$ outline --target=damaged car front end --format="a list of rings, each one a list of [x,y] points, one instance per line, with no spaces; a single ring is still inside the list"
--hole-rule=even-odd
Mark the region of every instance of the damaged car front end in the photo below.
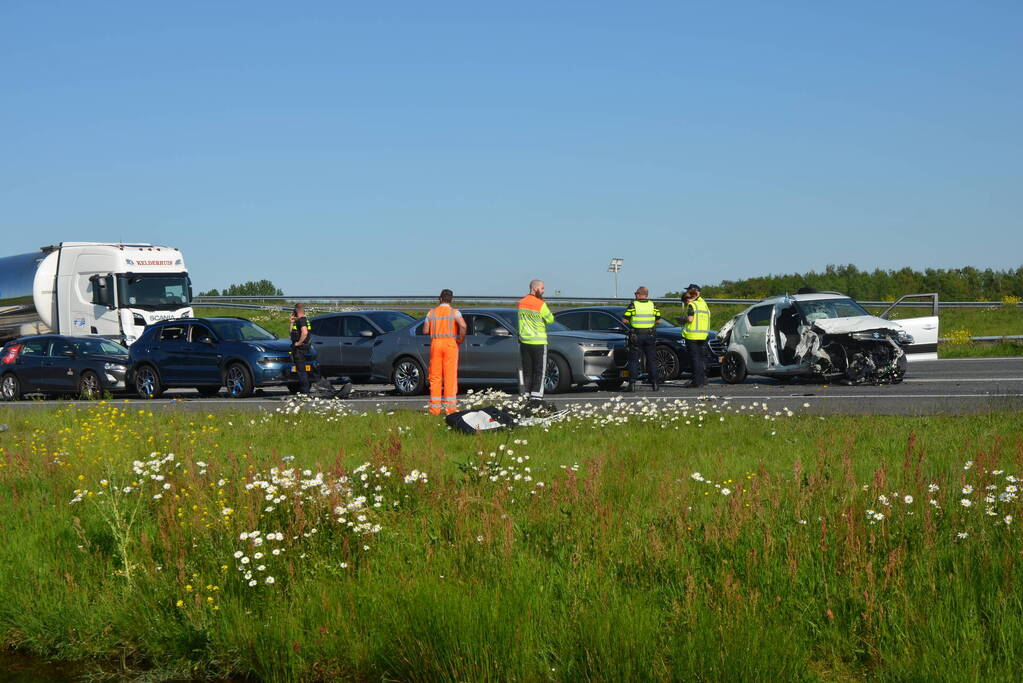
[[[846,384],[892,384],[901,382],[906,372],[911,351],[921,350],[930,344],[920,344],[903,324],[871,315],[851,298],[832,292],[811,293],[768,298],[746,309],[721,328],[718,335],[728,346],[722,362],[722,378],[728,383],[740,383],[749,375],[762,375],[784,380],[801,377]],[[923,334],[937,336],[937,319],[935,315],[913,324],[916,329],[928,330]]]

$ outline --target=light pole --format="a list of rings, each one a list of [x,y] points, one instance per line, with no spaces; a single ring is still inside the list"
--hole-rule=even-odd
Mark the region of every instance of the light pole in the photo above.
[[[614,274],[614,298],[618,299],[618,273],[620,272],[623,262],[623,258],[613,257],[612,258],[608,267],[608,271]]]

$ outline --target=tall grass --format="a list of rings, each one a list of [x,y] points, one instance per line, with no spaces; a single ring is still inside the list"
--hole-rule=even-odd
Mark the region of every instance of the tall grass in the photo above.
[[[680,402],[580,408],[569,422],[464,438],[424,415],[302,410],[264,416],[155,415],[116,404],[32,414],[0,412],[12,429],[0,436],[0,632],[3,644],[63,659],[110,658],[170,676],[250,675],[260,679],[551,680],[780,679],[1015,680],[1023,653],[1017,477],[1023,475],[1023,450],[1017,414],[958,418],[811,418],[778,413],[763,406]]]

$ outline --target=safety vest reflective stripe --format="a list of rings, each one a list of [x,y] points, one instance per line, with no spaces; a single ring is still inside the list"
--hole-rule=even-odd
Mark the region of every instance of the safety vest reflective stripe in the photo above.
[[[305,327],[308,330],[310,334],[312,330],[311,322],[307,320]],[[295,325],[294,322],[291,328],[292,330],[298,332],[299,330],[296,323]]]
[[[693,307],[693,320],[684,324],[682,334],[685,339],[700,340],[706,340],[710,331],[710,311],[705,301],[700,297],[689,304]]]
[[[456,338],[457,336],[455,321],[457,320],[457,311],[447,304],[441,304],[428,312],[426,319],[430,326],[430,333],[432,338]]]
[[[660,314],[658,310],[650,300],[634,300],[626,310],[624,316],[634,329],[648,329],[654,327],[656,321]]]
[[[520,343],[542,345],[547,343],[546,325],[554,322],[554,317],[544,301],[530,294],[520,300],[518,306],[518,327],[519,339]]]

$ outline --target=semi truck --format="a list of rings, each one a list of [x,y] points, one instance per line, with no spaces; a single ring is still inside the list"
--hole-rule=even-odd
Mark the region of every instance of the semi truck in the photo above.
[[[38,252],[0,258],[0,342],[29,334],[53,333],[69,335],[93,335],[116,340],[129,346],[137,339],[147,325],[159,320],[193,316],[191,281],[181,253],[177,248],[137,243],[62,242],[56,245],[41,247]]]

